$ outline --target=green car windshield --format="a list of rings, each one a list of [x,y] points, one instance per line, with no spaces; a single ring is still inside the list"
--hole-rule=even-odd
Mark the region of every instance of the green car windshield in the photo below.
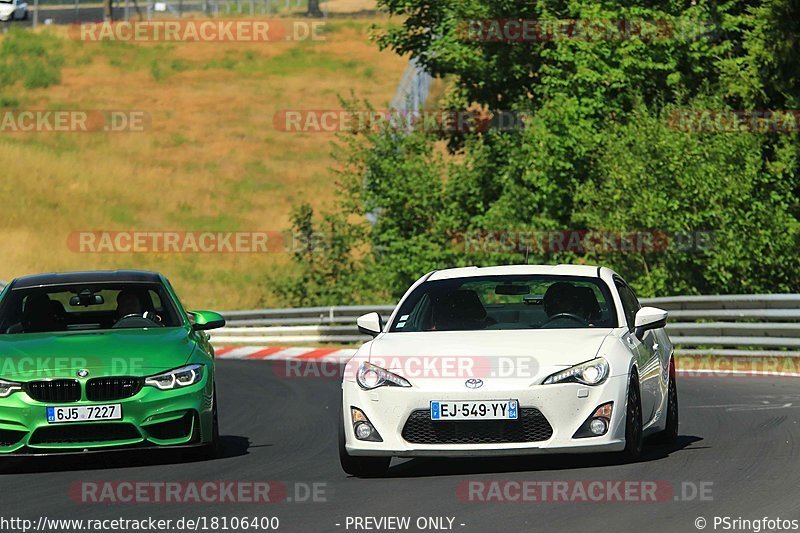
[[[126,282],[122,283],[102,283],[58,285],[13,289],[7,293],[0,305],[0,334],[14,334],[88,330],[101,330],[125,328],[176,327],[182,325],[182,319],[172,299],[162,285],[157,283]]]

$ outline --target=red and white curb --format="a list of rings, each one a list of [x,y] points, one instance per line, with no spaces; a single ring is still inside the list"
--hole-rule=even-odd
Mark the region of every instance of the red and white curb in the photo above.
[[[223,346],[215,348],[216,357],[220,359],[279,360],[291,360],[328,361],[347,362],[355,353],[357,349],[290,347],[274,346],[270,347],[258,346]]]

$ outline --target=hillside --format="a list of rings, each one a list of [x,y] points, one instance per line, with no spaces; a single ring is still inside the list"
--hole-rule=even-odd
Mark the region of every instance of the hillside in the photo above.
[[[150,118],[144,132],[109,133],[0,133],[0,160],[5,161],[0,191],[6,200],[1,218],[0,279],[44,271],[107,268],[141,268],[161,271],[169,277],[189,305],[225,309],[275,304],[263,284],[266,276],[280,271],[288,263],[287,253],[146,253],[77,253],[67,245],[80,231],[286,231],[292,206],[303,199],[320,208],[334,202],[333,152],[335,137],[332,133],[291,133],[276,131],[272,121],[277,112],[288,109],[340,109],[339,96],[365,98],[376,107],[387,106],[406,65],[404,60],[389,52],[380,52],[368,38],[373,21],[336,19],[325,26],[325,41],[312,42],[171,44],[84,43],[66,38],[66,29],[49,28],[45,34],[7,36],[1,40],[36,57],[39,46],[57,60],[63,59],[59,84],[26,90],[21,81],[0,88],[0,107],[28,110],[141,110]]]

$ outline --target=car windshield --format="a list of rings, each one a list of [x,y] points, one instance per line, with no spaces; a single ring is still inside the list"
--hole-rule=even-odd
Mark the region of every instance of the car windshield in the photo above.
[[[461,278],[424,282],[403,303],[391,327],[392,332],[449,331],[617,327],[615,308],[607,285],[598,278],[534,275]]]
[[[163,286],[157,283],[129,283],[101,283],[60,285],[12,289],[0,304],[0,334],[13,334],[84,330],[103,330],[115,328],[174,327],[181,326],[181,319],[176,307]]]

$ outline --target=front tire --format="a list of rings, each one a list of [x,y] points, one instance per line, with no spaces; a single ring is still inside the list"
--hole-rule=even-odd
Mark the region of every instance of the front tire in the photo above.
[[[339,435],[339,456],[341,466],[344,472],[350,475],[361,478],[371,478],[384,476],[387,472],[391,461],[391,457],[361,457],[349,455],[345,447],[344,420],[342,413],[342,409],[340,407],[339,427],[338,431]]]
[[[679,415],[678,398],[676,380],[676,373],[674,360],[671,360],[669,370],[669,381],[667,397],[667,413],[665,430],[654,436],[654,441],[663,444],[671,444],[677,439],[679,426]]]
[[[212,413],[212,440],[208,443],[190,450],[185,456],[189,460],[212,460],[218,458],[221,454],[221,442],[219,430],[218,416],[217,399],[216,390],[214,386]]]
[[[214,459],[219,457],[221,453],[221,442],[219,430],[218,411],[218,405],[216,391],[214,386],[213,398],[212,417],[212,441],[206,445],[203,456],[208,460]]]
[[[621,457],[624,461],[629,463],[638,461],[641,457],[643,446],[643,434],[641,402],[640,398],[638,376],[634,370],[628,388],[628,395],[626,403],[625,442],[625,449],[621,453]]]

